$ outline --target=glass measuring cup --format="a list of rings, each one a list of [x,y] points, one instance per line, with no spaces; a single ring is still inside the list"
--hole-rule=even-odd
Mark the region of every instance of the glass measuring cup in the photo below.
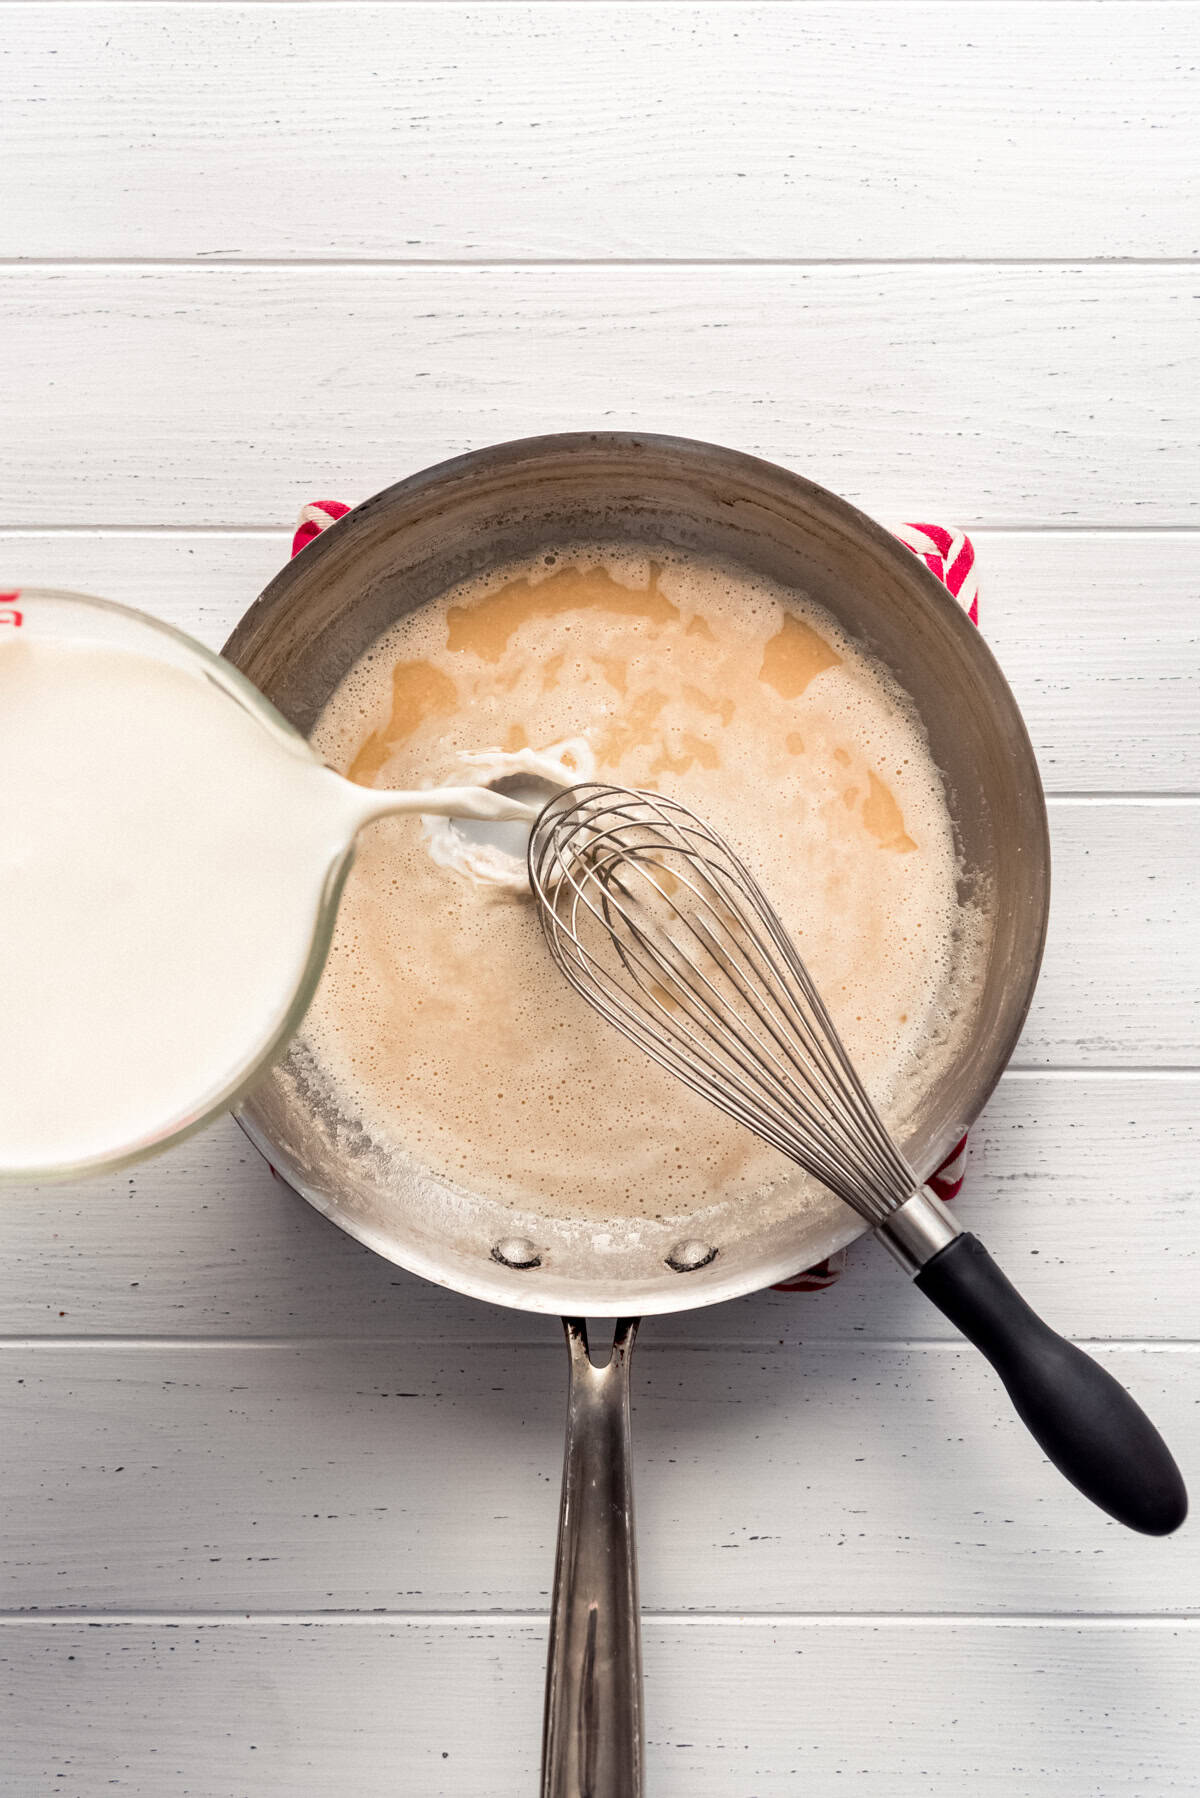
[[[247,1092],[299,1025],[321,976],[358,831],[376,818],[411,812],[527,822],[536,808],[484,787],[402,792],[359,787],[323,765],[306,742],[237,670],[194,640],[145,614],[80,594],[23,588],[0,597],[0,991],[0,1182],[67,1178],[136,1161],[198,1128]],[[113,761],[129,738],[140,759]],[[113,862],[113,843],[130,848],[125,861]],[[79,716],[94,724],[91,737],[80,737]],[[72,753],[60,751],[64,719]]]

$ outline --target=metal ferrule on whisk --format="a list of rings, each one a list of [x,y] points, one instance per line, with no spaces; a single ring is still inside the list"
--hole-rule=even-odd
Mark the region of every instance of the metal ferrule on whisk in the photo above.
[[[939,1199],[926,1187],[917,1190],[875,1227],[874,1234],[906,1273],[913,1277],[961,1233],[960,1227]]]

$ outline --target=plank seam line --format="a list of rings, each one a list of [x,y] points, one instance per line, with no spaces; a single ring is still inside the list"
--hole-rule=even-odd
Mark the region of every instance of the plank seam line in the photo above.
[[[560,1333],[549,1329],[545,1340],[433,1335],[285,1335],[239,1336],[90,1335],[0,1336],[0,1351],[17,1353],[75,1349],[166,1352],[179,1349],[209,1351],[358,1347],[435,1348],[445,1353],[528,1350],[562,1356]],[[815,1332],[783,1342],[776,1333],[738,1341],[653,1340],[641,1346],[639,1362],[661,1352],[720,1355],[755,1355],[782,1348],[791,1353],[817,1347],[917,1353],[951,1351],[970,1357],[977,1353],[963,1337],[929,1338],[877,1338],[856,1333],[831,1335]],[[1181,1337],[1147,1338],[1069,1338],[1087,1350],[1155,1354],[1193,1353],[1200,1350],[1200,1339]]]
[[[1005,1071],[1002,1079],[1031,1080],[1060,1079],[1073,1081],[1098,1080],[1102,1081],[1133,1080],[1168,1083],[1194,1081],[1200,1073],[1200,1067],[1185,1065],[1141,1065],[1136,1067],[1077,1065],[1042,1066],[1013,1063]]]
[[[887,1628],[940,1627],[1099,1629],[1192,1629],[1200,1624],[1200,1612],[1021,1613],[979,1612],[674,1612],[642,1608],[642,1621],[671,1627],[772,1628]],[[201,1627],[341,1627],[478,1628],[524,1626],[547,1627],[547,1611],[413,1611],[185,1612],[64,1610],[53,1613],[0,1611],[0,1627],[85,1628],[140,1627],[181,1629]]]
[[[800,269],[1019,268],[1077,269],[1174,268],[1194,270],[1200,263],[1197,252],[1186,255],[978,256],[788,257],[723,256],[635,257],[606,256],[460,257],[385,256],[334,251],[326,255],[243,256],[235,249],[219,249],[172,256],[0,256],[0,269],[153,269],[176,270],[244,269],[252,272],[293,270],[368,270],[502,271],[510,269],[581,270],[742,270]]]
[[[1135,1076],[1166,1081],[1194,1077],[1200,1070],[1200,1064],[1193,1063],[1151,1064],[1060,1064],[1042,1064],[1015,1059],[1005,1071],[1004,1078],[1014,1075],[1029,1077],[1037,1076],[1126,1078]],[[1047,795],[1047,804],[1052,802],[1054,795]]]
[[[1083,790],[1064,789],[1046,791],[1047,803],[1074,805],[1145,803],[1176,805],[1194,800],[1197,796],[1197,789],[1097,789]]]

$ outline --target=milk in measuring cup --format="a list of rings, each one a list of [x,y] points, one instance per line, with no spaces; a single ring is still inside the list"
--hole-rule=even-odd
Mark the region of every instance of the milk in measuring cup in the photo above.
[[[310,962],[323,899],[355,832],[342,781],[316,761],[303,743],[273,732],[203,673],[107,644],[48,641],[9,628],[0,641],[0,1171],[61,1170],[108,1158],[174,1133],[220,1101],[285,1024]]]

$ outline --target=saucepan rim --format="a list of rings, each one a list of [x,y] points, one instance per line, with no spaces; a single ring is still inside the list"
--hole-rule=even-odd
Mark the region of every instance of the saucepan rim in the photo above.
[[[669,458],[673,468],[693,466],[709,485],[717,477],[743,493],[812,502],[830,523],[872,549],[920,591],[921,603],[936,612],[940,627],[954,633],[992,695],[1012,754],[1014,788],[1027,808],[1029,854],[1023,875],[1031,898],[1026,906],[1031,926],[1021,937],[1023,954],[1006,968],[1006,982],[1013,990],[999,1029],[991,1031],[975,1059],[977,1074],[964,1102],[937,1127],[935,1153],[921,1173],[929,1174],[979,1114],[1008,1064],[1032,1001],[1042,957],[1049,915],[1049,831],[1044,797],[1032,744],[1011,690],[991,651],[953,597],[924,563],[881,525],[827,489],[775,464],[716,444],[654,433],[576,432],[519,439],[475,450],[431,466],[380,491],[334,523],[279,572],[239,622],[222,653],[236,664],[261,644],[301,576],[310,583],[325,562],[335,566],[345,547],[378,515],[436,503],[445,509],[464,488],[536,465],[540,472],[575,472],[590,458]],[[380,1228],[340,1205],[336,1194],[315,1186],[263,1124],[250,1093],[237,1120],[266,1159],[309,1203],[375,1252],[434,1282],[477,1298],[539,1313],[609,1316],[674,1312],[741,1296],[795,1274],[798,1256],[787,1248],[696,1287],[665,1267],[657,1286],[638,1285],[636,1293],[598,1290],[582,1295],[579,1280],[560,1284],[549,1266],[528,1286],[516,1280],[510,1270],[479,1257],[470,1263],[409,1241],[400,1244]],[[863,1234],[868,1226],[843,1205],[823,1233],[810,1232],[800,1253],[817,1262]]]

